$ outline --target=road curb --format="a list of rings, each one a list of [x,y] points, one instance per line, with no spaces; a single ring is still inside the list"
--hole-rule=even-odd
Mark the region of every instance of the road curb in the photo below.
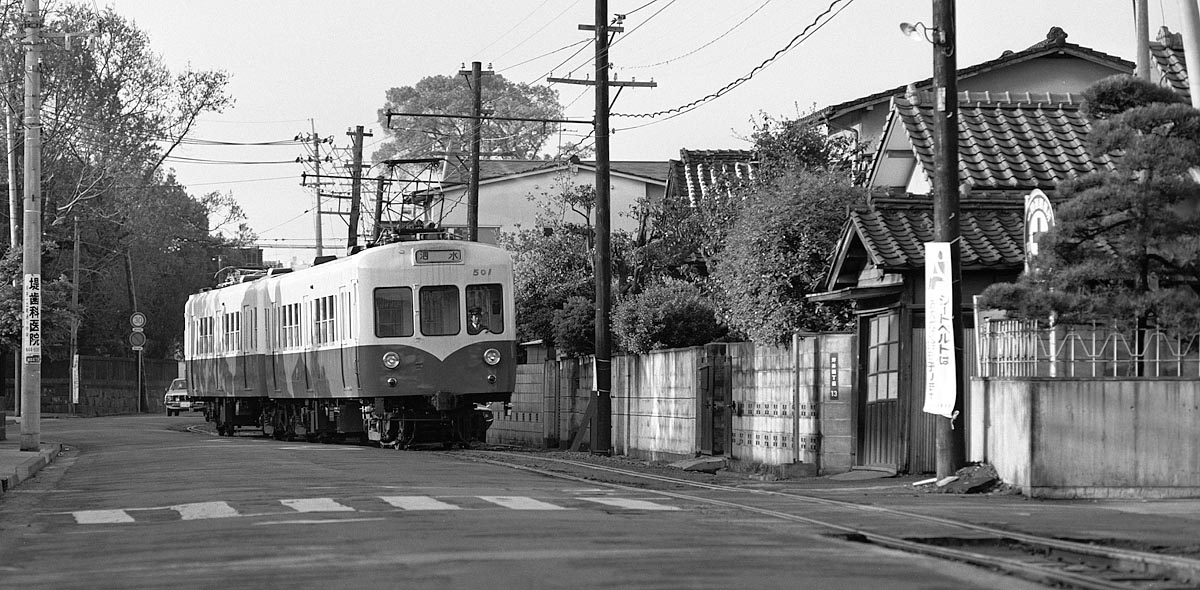
[[[58,443],[41,443],[37,454],[31,456],[15,466],[11,472],[0,473],[0,495],[14,488],[22,482],[33,476],[44,467],[53,461],[61,452],[62,445]]]

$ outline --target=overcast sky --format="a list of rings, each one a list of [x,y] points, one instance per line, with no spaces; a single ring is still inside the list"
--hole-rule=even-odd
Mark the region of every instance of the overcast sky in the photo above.
[[[590,34],[577,26],[594,21],[594,2],[582,0],[374,0],[111,0],[106,3],[148,33],[153,47],[171,68],[221,69],[230,72],[235,107],[219,115],[207,115],[193,134],[195,138],[229,142],[271,142],[312,131],[349,146],[348,129],[360,124],[375,134],[365,142],[368,156],[383,138],[376,116],[388,88],[413,85],[426,76],[455,74],[477,60],[513,81],[542,85],[547,75],[583,77],[591,60]],[[899,22],[931,21],[932,0],[841,0],[813,31],[734,90],[670,120],[614,117],[611,149],[614,160],[669,160],[682,149],[744,149],[752,118],[761,112],[785,118],[932,76],[932,48],[902,36]],[[650,113],[687,105],[748,74],[791,43],[831,5],[828,0],[609,0],[609,12],[629,14],[610,54],[617,79],[655,80],[657,89],[626,88],[616,100],[613,113]],[[1052,25],[1065,29],[1068,41],[1133,61],[1132,0],[963,0],[958,2],[959,68],[996,58],[1006,50],[1021,50],[1045,38]],[[313,241],[312,194],[300,186],[299,164],[196,164],[174,161],[177,178],[194,193],[233,192],[264,244],[286,245]],[[279,162],[306,155],[300,146],[240,147],[185,146],[175,153],[181,157],[232,162]],[[590,86],[555,85],[569,118],[591,119],[593,103]],[[1151,31],[1164,24],[1179,32],[1177,0],[1151,1]],[[345,236],[345,222],[331,216],[325,222],[324,236]],[[294,253],[269,251],[267,257],[286,260]]]

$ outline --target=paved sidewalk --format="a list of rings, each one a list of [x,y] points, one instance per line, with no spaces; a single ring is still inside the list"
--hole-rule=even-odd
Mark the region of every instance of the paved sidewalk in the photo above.
[[[20,422],[13,418],[7,416],[4,420],[5,440],[0,440],[0,494],[7,492],[35,474],[42,468],[54,460],[61,451],[61,444],[57,442],[49,442],[42,441],[37,452],[20,450]]]

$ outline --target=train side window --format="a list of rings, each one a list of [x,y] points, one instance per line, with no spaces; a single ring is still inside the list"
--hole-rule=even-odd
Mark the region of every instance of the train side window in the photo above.
[[[317,299],[314,303],[314,344],[326,344],[335,341],[336,337],[336,321],[334,300],[334,296],[325,296]]]
[[[475,335],[485,331],[494,334],[502,333],[504,328],[503,305],[503,290],[501,284],[484,284],[466,286],[466,298],[468,325],[467,330],[469,335]]]
[[[408,287],[387,287],[374,290],[375,332],[377,337],[412,337],[414,332],[413,317],[413,302],[412,289]]]
[[[457,286],[446,285],[442,286],[421,287],[420,292],[420,313],[421,333],[428,336],[454,335],[460,333],[460,317],[459,290]]]

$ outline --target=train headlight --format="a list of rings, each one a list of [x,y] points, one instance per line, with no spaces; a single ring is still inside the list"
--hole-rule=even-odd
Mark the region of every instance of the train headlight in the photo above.
[[[400,356],[395,352],[388,351],[382,356],[382,362],[386,369],[392,370],[396,369],[400,364]]]
[[[501,353],[496,348],[489,348],[484,353],[483,358],[484,362],[490,366],[495,366],[501,361]]]

